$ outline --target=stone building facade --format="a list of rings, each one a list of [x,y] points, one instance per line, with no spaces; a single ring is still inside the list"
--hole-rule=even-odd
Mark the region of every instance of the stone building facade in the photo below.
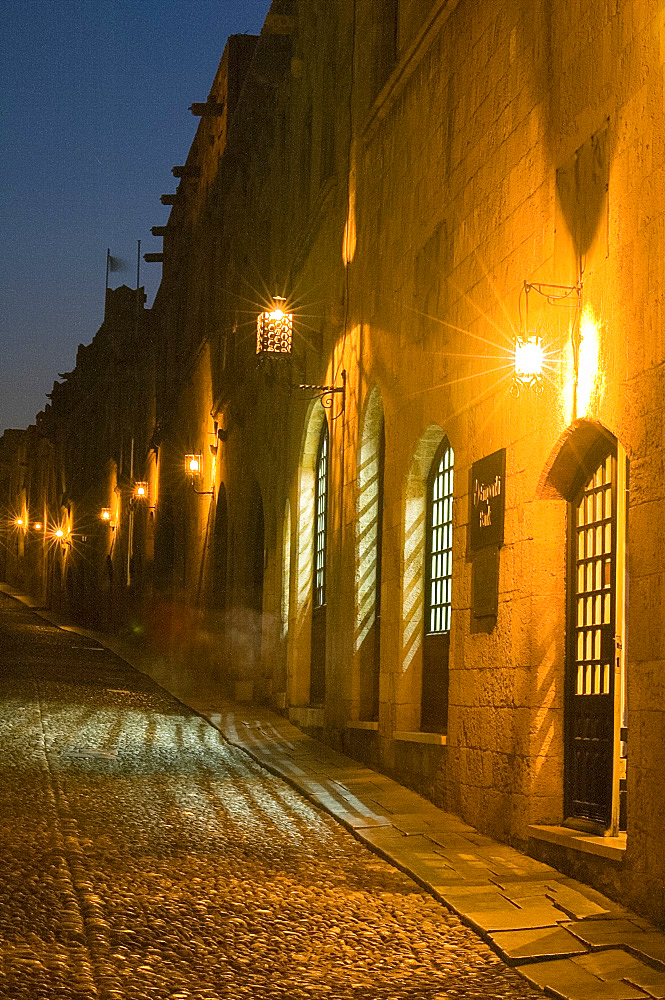
[[[207,100],[191,107],[202,119],[179,179],[164,237],[162,284],[152,309],[106,322],[33,428],[2,437],[2,484],[8,508],[5,577],[99,624],[137,624],[149,641],[172,642],[189,672],[205,671],[286,713],[300,725],[406,782],[491,835],[520,845],[665,923],[663,644],[665,556],[658,540],[665,497],[663,419],[664,66],[665,15],[649,0],[535,5],[516,0],[484,5],[464,0],[274,0],[260,36],[230,38]],[[14,519],[29,490],[74,532],[119,496],[115,530],[96,525],[82,582],[37,553],[30,562]],[[275,295],[294,319],[290,354],[256,353],[257,316],[276,309]],[[516,346],[544,354],[541,375],[520,369]],[[118,369],[97,353],[115,322]],[[148,484],[147,502],[132,495],[138,481]],[[109,293],[120,309],[130,290]]]

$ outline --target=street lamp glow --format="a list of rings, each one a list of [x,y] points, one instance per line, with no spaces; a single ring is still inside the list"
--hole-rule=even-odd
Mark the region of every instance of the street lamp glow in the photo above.
[[[199,475],[201,471],[201,455],[191,454],[186,456],[186,470],[189,475]]]
[[[539,337],[532,335],[524,339],[518,338],[515,345],[515,358],[514,363],[516,380],[520,385],[533,386],[539,382],[542,376],[544,357],[542,343]]]
[[[285,311],[286,300],[280,296],[275,296],[273,300],[273,309],[259,314],[257,322],[257,341],[256,354],[290,354],[292,349],[293,318],[291,313]]]

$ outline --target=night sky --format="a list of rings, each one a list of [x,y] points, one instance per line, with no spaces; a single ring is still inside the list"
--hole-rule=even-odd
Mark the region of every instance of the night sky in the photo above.
[[[199,0],[191,4],[171,0],[28,0],[3,5],[0,59],[2,154],[0,161],[2,193],[2,278],[0,297],[0,338],[3,355],[0,380],[0,429],[28,426],[43,407],[57,373],[73,369],[78,343],[90,343],[103,318],[106,251],[127,261],[128,271],[111,275],[110,285],[135,284],[137,240],[142,240],[141,253],[162,251],[162,240],[151,235],[150,227],[166,223],[169,209],[160,204],[160,194],[176,190],[170,167],[184,162],[199,120],[187,110],[193,101],[205,101],[229,33],[259,33],[271,0]],[[150,305],[161,277],[161,265],[140,264]]]

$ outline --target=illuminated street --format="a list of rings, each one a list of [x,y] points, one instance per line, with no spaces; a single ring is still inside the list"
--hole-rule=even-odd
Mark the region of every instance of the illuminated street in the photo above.
[[[540,996],[517,973],[505,967],[481,940],[409,879],[367,851],[341,827],[224,740],[217,731],[126,664],[90,641],[52,626],[4,595],[0,600],[0,642],[2,650],[2,886],[0,890],[0,998],[180,998],[254,997],[491,998]]]

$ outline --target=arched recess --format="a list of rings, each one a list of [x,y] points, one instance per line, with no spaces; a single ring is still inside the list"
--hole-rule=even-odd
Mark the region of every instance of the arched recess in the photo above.
[[[600,423],[579,419],[564,432],[548,461],[539,484],[539,495],[548,498],[561,498],[567,502],[566,575],[567,604],[564,721],[564,811],[566,823],[587,828],[589,823],[603,832],[617,833],[626,827],[626,751],[627,741],[626,682],[624,651],[626,576],[625,558],[627,466],[626,453],[614,435]]]
[[[443,429],[438,425],[432,424],[424,432],[417,444],[406,479],[404,502],[401,629],[400,646],[400,674],[397,685],[396,700],[398,708],[397,729],[416,730],[421,729],[423,650],[425,603],[425,563],[427,516],[427,486],[433,460],[445,437]]]
[[[537,492],[542,498],[550,499],[563,498],[571,502],[575,497],[581,484],[596,467],[596,457],[609,448],[617,449],[617,440],[613,434],[599,422],[579,419],[569,426],[560,437],[549,457],[540,479]]]
[[[224,484],[220,482],[215,517],[213,553],[212,578],[212,607],[217,610],[224,611],[227,605],[227,575],[228,553],[228,510],[226,490]]]
[[[170,493],[164,491],[157,512],[155,527],[155,557],[154,576],[156,589],[165,590],[173,586],[173,580],[175,568],[175,542],[176,532],[173,500]]]
[[[289,646],[290,685],[289,700],[292,705],[305,705],[310,703],[312,604],[312,590],[314,567],[314,535],[316,484],[316,464],[322,428],[326,417],[326,412],[319,402],[314,402],[308,415],[301,453],[298,484],[295,557],[296,567],[294,606],[296,634],[292,636]]]
[[[258,484],[255,480],[252,485],[248,515],[248,535],[250,551],[249,605],[257,615],[260,623],[263,609],[264,559],[265,537],[264,516],[262,494]],[[260,651],[260,637],[257,644]]]
[[[291,552],[291,509],[290,502],[287,498],[285,509],[283,523],[282,558],[281,616],[281,638],[286,638],[289,631],[290,603]]]
[[[383,496],[385,455],[385,432],[383,406],[379,389],[375,386],[369,394],[362,421],[358,454],[356,544],[355,611],[354,651],[357,657],[358,671],[358,718],[364,721],[378,721],[379,706],[381,583],[382,548]]]

